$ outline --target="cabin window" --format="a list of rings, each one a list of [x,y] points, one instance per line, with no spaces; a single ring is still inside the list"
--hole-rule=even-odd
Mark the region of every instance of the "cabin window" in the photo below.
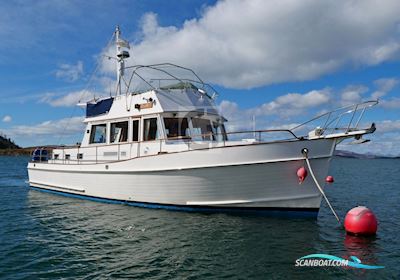
[[[156,140],[158,137],[157,118],[151,118],[147,119],[144,119],[143,137],[143,141],[147,141]]]
[[[189,138],[189,130],[187,118],[164,118],[164,122],[166,133],[167,138],[171,139],[184,138]]]
[[[66,154],[65,156],[65,160],[70,160],[70,154]]]
[[[77,157],[78,160],[83,159],[83,153],[79,153],[78,152]]]
[[[93,143],[97,144],[98,143],[106,143],[106,132],[107,128],[106,124],[101,124],[97,125],[94,125],[92,126],[90,142],[91,144]]]
[[[124,121],[124,122],[111,123],[110,136],[110,143],[118,143],[125,142],[127,141],[128,133],[128,121]]]
[[[139,141],[139,120],[133,120],[133,124],[132,129],[133,129],[132,134],[132,141],[136,141],[135,142]]]
[[[213,122],[213,132],[217,141],[228,141],[226,131],[223,123]]]
[[[213,129],[209,120],[205,119],[196,118],[192,118],[192,127],[193,125],[192,137],[196,140],[215,140],[213,134]]]
[[[59,154],[54,154],[54,158],[55,160],[59,159]]]

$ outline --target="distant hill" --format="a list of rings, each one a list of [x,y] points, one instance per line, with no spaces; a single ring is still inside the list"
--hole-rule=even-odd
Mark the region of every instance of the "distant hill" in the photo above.
[[[350,158],[364,159],[368,159],[387,158],[400,158],[398,157],[392,156],[387,156],[372,154],[371,153],[361,154],[349,151],[341,150],[336,150],[335,152],[335,156]]]
[[[10,138],[8,138],[4,135],[0,135],[0,149],[20,149],[20,147],[13,142]]]

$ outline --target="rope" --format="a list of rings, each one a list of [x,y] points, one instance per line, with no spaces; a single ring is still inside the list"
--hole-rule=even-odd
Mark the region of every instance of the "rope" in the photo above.
[[[338,222],[341,223],[339,218],[332,206],[324,192],[322,188],[318,182],[315,176],[309,160],[308,157],[308,149],[304,148],[302,151],[303,154],[309,170],[312,177],[317,187],[327,203],[331,211],[334,215]]]

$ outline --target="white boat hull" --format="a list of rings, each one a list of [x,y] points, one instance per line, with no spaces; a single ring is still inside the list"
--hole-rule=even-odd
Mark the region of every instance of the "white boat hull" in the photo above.
[[[317,213],[321,202],[321,196],[311,177],[307,177],[303,184],[299,185],[296,171],[305,164],[301,150],[308,147],[313,170],[318,180],[322,183],[327,174],[331,157],[335,147],[335,139],[312,140],[237,146],[163,154],[115,162],[96,164],[71,164],[29,163],[28,168],[30,185],[37,188],[94,198],[98,198],[131,203],[143,203],[143,206],[174,206],[184,209],[231,209],[300,211]]]

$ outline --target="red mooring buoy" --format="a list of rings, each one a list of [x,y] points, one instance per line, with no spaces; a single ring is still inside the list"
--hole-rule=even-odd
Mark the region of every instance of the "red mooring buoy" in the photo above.
[[[376,234],[377,228],[377,220],[374,214],[371,210],[364,206],[359,206],[350,210],[347,214],[344,221],[344,225],[346,232],[351,234],[358,235],[372,235]]]
[[[328,183],[333,183],[334,181],[334,177],[329,175],[329,176],[326,177],[325,181]]]
[[[301,167],[297,170],[297,174],[299,182],[300,185],[303,181],[304,181],[307,176],[307,174],[308,174],[306,169],[303,165],[303,167]]]

